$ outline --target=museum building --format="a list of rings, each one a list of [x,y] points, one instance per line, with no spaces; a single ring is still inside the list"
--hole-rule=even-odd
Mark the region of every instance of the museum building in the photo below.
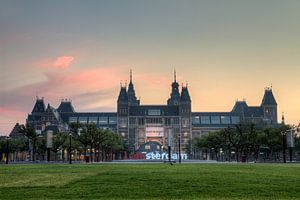
[[[171,91],[170,96],[165,105],[142,105],[136,96],[132,77],[132,73],[130,70],[130,81],[128,86],[121,86],[117,102],[117,112],[76,112],[70,100],[62,100],[57,109],[49,105],[45,106],[44,98],[37,98],[34,106],[32,112],[28,115],[27,122],[31,125],[40,133],[49,130],[54,132],[67,131],[69,123],[77,123],[86,124],[95,123],[99,128],[110,129],[116,133],[121,135],[131,151],[139,151],[141,147],[145,148],[145,144],[152,142],[159,144],[158,148],[163,148],[167,146],[171,143],[174,151],[178,151],[179,141],[181,144],[181,152],[185,151],[186,146],[190,144],[191,139],[207,134],[212,131],[234,126],[241,123],[253,123],[259,126],[270,127],[277,125],[277,104],[272,92],[272,88],[265,88],[263,98],[260,106],[248,106],[246,101],[236,101],[231,111],[227,112],[192,112],[191,107],[192,102],[189,93],[187,85],[180,87],[176,79],[176,72],[174,72],[174,79],[171,85]]]

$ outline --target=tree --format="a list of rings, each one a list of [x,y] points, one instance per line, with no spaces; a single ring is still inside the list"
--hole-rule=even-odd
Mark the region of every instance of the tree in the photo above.
[[[102,149],[105,156],[105,159],[109,160],[113,160],[116,152],[123,149],[124,148],[122,138],[118,135],[109,130],[104,130],[103,132],[105,136],[105,140],[104,140],[102,145],[103,147]]]
[[[34,128],[27,123],[26,125],[21,125],[20,128],[21,133],[28,138],[30,143],[29,146],[32,145],[32,153],[31,160],[34,161],[36,160],[36,147],[37,139],[38,137],[36,132]]]
[[[58,151],[63,150],[63,146],[65,142],[66,142],[68,137],[67,133],[62,132],[58,132],[60,133],[55,134],[53,138],[52,150],[55,154],[55,161],[57,161],[57,155]]]

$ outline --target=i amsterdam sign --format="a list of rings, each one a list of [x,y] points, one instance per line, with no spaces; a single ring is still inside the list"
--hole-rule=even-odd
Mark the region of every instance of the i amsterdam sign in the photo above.
[[[149,160],[165,160],[169,159],[169,154],[167,153],[151,152],[150,152],[146,154],[146,159]],[[174,153],[171,155],[171,159],[173,160],[177,160],[178,158],[178,154]],[[182,160],[186,160],[187,158],[187,154],[181,154],[181,158]]]

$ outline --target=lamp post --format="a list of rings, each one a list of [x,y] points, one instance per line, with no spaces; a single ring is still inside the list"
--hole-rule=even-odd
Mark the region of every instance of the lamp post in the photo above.
[[[72,164],[72,159],[71,152],[72,138],[72,133],[69,133],[69,164]]]
[[[282,144],[283,146],[282,145],[283,149],[283,162],[286,163],[286,131],[283,131],[281,132],[282,136]]]
[[[178,143],[179,149],[179,164],[181,164],[181,133],[179,133],[179,139]]]
[[[9,160],[9,136],[7,136],[6,139],[6,164],[8,164]]]
[[[171,153],[172,139],[172,132],[171,127],[168,132],[168,160],[170,164],[171,162]]]

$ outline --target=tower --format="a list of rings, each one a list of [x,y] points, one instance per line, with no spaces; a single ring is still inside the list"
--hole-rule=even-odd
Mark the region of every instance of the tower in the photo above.
[[[265,121],[270,124],[276,124],[278,123],[277,118],[277,103],[273,94],[272,89],[273,88],[266,87],[265,90],[263,98],[261,104],[261,109],[262,107],[264,121]]]
[[[128,95],[126,90],[126,86],[122,86],[122,82],[121,85],[120,91],[117,102],[117,132],[123,137],[125,141],[128,141],[128,122],[129,108]]]
[[[191,100],[188,89],[187,84],[186,86],[182,86],[182,90],[181,92],[179,109],[181,121],[181,136],[182,148],[183,148],[187,147],[190,143],[188,142],[191,140],[192,136],[191,113]]]
[[[169,106],[172,105],[179,105],[180,101],[180,97],[179,88],[178,89],[179,85],[176,80],[176,72],[174,69],[174,80],[171,86],[172,86],[172,90],[170,96],[170,97],[167,102],[167,103]]]

